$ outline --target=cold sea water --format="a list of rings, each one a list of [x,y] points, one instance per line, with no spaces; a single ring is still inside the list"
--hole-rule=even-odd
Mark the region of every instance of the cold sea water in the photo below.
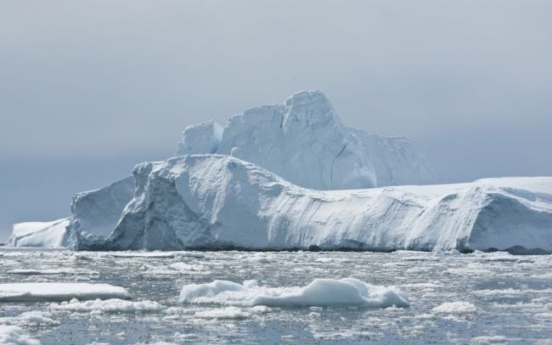
[[[552,344],[552,256],[514,256],[506,253],[440,254],[402,251],[390,253],[348,252],[195,252],[149,253],[84,252],[0,249],[0,283],[61,282],[105,283],[126,288],[132,296],[131,300],[51,302],[0,302],[0,329],[13,330],[13,326],[20,328],[21,344],[193,344]],[[244,283],[254,289],[305,286],[318,278],[337,279],[351,277],[376,286],[395,286],[408,300],[410,307],[329,306],[325,307],[289,306],[253,306],[241,300],[223,299],[200,302],[178,302],[183,285],[208,283],[218,280]]]

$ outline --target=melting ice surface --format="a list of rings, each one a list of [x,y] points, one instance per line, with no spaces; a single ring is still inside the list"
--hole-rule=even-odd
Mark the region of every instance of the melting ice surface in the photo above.
[[[131,301],[103,295],[101,299],[60,301],[0,302],[0,343],[33,344],[296,344],[318,343],[323,344],[405,344],[550,344],[552,330],[552,256],[515,256],[503,253],[445,254],[399,251],[394,253],[298,252],[182,252],[146,253],[84,252],[0,249],[0,283],[5,284],[36,283],[107,284],[125,289],[132,297]]]

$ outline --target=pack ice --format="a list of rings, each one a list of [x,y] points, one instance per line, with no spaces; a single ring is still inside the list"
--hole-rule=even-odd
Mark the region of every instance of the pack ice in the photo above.
[[[139,250],[177,250],[194,248],[211,249],[232,248],[255,249],[307,249],[315,246],[321,249],[390,250],[404,249],[419,250],[470,250],[552,251],[552,177],[486,179],[463,184],[416,186],[401,186],[356,190],[319,191],[297,186],[256,165],[228,155],[185,155],[160,162],[139,164],[134,171],[136,186],[135,196],[125,209],[119,222],[107,241],[83,249]]]

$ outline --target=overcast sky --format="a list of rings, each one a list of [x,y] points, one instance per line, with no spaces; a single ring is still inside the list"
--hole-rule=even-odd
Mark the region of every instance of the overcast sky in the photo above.
[[[300,89],[322,89],[332,101],[344,123],[381,135],[404,135],[413,138],[432,161],[443,182],[467,181],[488,176],[552,175],[552,1],[506,1],[388,1],[255,0],[185,1],[0,1],[0,242],[6,238],[13,222],[29,220],[43,221],[68,216],[71,196],[79,191],[97,188],[130,174],[134,163],[172,156],[184,126],[214,118],[223,123],[228,116],[258,105],[279,102]]]

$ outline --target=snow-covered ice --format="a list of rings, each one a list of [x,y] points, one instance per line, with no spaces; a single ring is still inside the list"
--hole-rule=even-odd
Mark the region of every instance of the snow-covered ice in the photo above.
[[[345,278],[340,280],[330,279],[316,279],[304,287],[278,288],[261,287],[254,284],[239,284],[227,281],[218,280],[207,284],[193,284],[184,286],[181,291],[179,301],[183,303],[215,304],[244,306],[261,305],[273,307],[351,307],[384,308],[392,306],[408,307],[409,303],[406,297],[398,290],[393,287],[374,286],[353,278]]]
[[[552,177],[487,179],[461,184],[416,186],[400,186],[360,190],[316,191],[299,187],[262,168],[231,156],[211,155],[187,155],[160,162],[139,164],[134,171],[137,187],[135,196],[125,209],[119,223],[106,243],[92,247],[96,249],[137,250],[178,250],[190,248],[212,249],[234,247],[252,249],[307,249],[312,246],[324,249],[348,249],[384,251],[401,249],[442,251],[499,250],[552,252]]]
[[[0,302],[25,302],[48,301],[67,301],[76,298],[80,300],[118,298],[129,299],[130,295],[127,290],[121,287],[105,284],[73,283],[49,283],[12,283],[0,284]]]

